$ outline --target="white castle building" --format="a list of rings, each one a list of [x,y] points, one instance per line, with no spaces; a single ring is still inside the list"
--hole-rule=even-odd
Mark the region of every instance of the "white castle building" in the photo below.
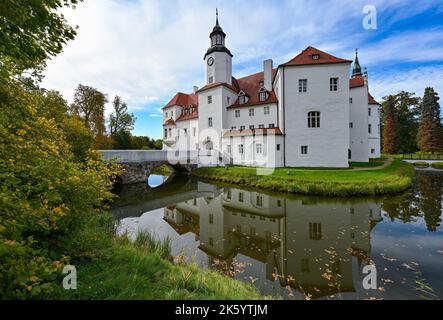
[[[200,166],[231,164],[270,167],[349,167],[349,161],[368,162],[370,158],[380,158],[380,126],[379,105],[369,93],[367,69],[363,73],[356,54],[351,78],[349,77],[352,61],[336,57],[312,47],[308,47],[292,59],[274,68],[272,60],[264,60],[263,71],[238,79],[232,76],[232,54],[225,44],[226,35],[220,27],[217,14],[215,26],[210,34],[210,47],[204,55],[205,84],[202,88],[194,87],[192,94],[177,93],[163,109],[164,127],[164,150],[197,151]]]

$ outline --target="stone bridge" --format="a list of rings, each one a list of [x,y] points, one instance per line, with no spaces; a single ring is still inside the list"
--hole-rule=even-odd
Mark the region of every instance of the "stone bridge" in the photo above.
[[[193,169],[197,167],[197,151],[177,151],[155,150],[98,150],[102,155],[103,161],[109,161],[113,160],[124,168],[124,172],[120,177],[122,184],[129,184],[145,182],[154,169],[162,165],[166,165],[178,173],[191,174]]]

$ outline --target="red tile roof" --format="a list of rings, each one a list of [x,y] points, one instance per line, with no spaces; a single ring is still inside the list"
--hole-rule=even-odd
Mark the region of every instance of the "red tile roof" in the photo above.
[[[244,136],[259,135],[282,135],[280,128],[275,128],[271,129],[269,128],[267,129],[256,129],[236,130],[230,130],[225,132],[223,136],[224,137]]]
[[[175,125],[175,123],[173,119],[172,118],[168,118],[170,119],[167,119],[163,125],[164,126],[171,125]]]
[[[198,99],[197,95],[193,93],[191,94],[187,94],[179,92],[173,97],[163,109],[176,105],[184,107],[187,107],[191,105],[198,105]]]
[[[354,88],[364,86],[365,84],[365,80],[363,76],[358,76],[360,77],[351,78],[349,84],[350,82],[350,88]]]
[[[181,121],[189,120],[193,119],[197,119],[198,117],[198,108],[196,108],[194,112],[190,113],[188,113],[189,107],[185,109],[184,109],[182,114],[178,119],[177,117],[176,122]]]
[[[380,105],[380,103],[376,101],[370,93],[368,93],[368,104],[375,105]]]
[[[259,100],[259,91],[261,88],[260,82],[264,80],[264,72],[259,72],[236,80],[238,86],[240,90],[237,92],[243,91],[249,98],[248,102],[244,104],[239,104],[238,98],[231,106],[227,108],[249,107],[248,106],[264,104],[272,103],[276,103],[278,101],[274,90],[270,92],[267,100],[263,102]],[[278,69],[273,69],[271,76],[273,79]]]
[[[283,64],[282,66],[287,66],[308,65],[324,64],[339,63],[351,63],[353,61],[340,58],[338,58],[320,50],[316,48],[310,46],[305,49],[299,54],[295,57],[289,61]],[[313,59],[311,55],[318,54],[320,59]]]

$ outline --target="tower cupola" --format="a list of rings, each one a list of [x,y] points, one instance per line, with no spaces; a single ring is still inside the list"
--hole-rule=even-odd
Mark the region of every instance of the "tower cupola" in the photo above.
[[[355,58],[354,65],[352,73],[352,78],[358,77],[363,75],[362,72],[362,70],[359,62],[358,55],[358,49],[356,49],[355,54]]]
[[[210,34],[210,47],[207,51],[204,58],[205,59],[207,55],[213,52],[225,52],[231,56],[232,57],[233,56],[228,48],[225,47],[225,41],[226,35],[223,30],[221,26],[219,24],[218,13],[218,9],[216,9],[216,23],[211,33]]]

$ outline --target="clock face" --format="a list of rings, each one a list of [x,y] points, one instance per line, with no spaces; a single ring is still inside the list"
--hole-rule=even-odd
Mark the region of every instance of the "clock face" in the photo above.
[[[210,66],[212,66],[214,62],[214,58],[212,57],[211,57],[207,60],[207,64]]]

